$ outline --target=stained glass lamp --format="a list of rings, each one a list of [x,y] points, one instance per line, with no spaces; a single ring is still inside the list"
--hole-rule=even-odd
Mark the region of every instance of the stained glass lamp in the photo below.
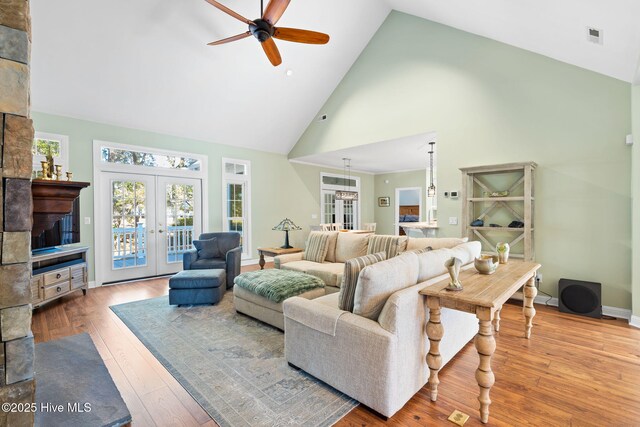
[[[296,225],[292,220],[286,218],[279,223],[279,224],[275,226],[272,230],[285,231],[285,244],[280,248],[287,249],[293,248],[289,243],[289,231],[301,230],[302,228]]]

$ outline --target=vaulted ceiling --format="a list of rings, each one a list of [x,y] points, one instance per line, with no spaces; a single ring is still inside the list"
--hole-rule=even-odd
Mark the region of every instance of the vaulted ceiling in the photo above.
[[[33,32],[32,63],[32,110],[218,143],[283,153],[290,150],[392,9],[408,13],[522,48],[629,82],[635,79],[640,55],[640,28],[637,24],[640,8],[638,0],[530,0],[515,2],[508,0],[469,1],[465,0],[355,0],[293,1],[278,25],[316,30],[331,34],[329,45],[317,46],[278,42],[284,63],[276,69],[270,65],[256,39],[249,38],[222,46],[208,47],[205,43],[247,31],[245,25],[213,8],[203,0],[114,0],[107,2],[92,0],[32,0]],[[259,2],[255,0],[221,0],[224,4],[253,20],[259,13]],[[590,25],[603,31],[604,45],[589,44],[586,31]]]

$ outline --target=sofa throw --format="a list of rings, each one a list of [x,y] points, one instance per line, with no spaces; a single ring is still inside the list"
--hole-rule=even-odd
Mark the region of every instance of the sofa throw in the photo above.
[[[212,239],[200,240],[194,240],[193,244],[196,249],[198,253],[198,258],[209,259],[216,258],[220,258],[221,256],[217,240],[217,238],[210,238]]]
[[[385,235],[374,235],[370,237],[367,254],[374,254],[380,252],[385,252],[388,259],[392,258],[399,254],[403,250],[404,242],[406,241],[406,237],[402,237]]]
[[[239,274],[234,280],[234,284],[247,290],[248,291],[266,298],[276,303],[280,303],[286,299],[317,288],[324,288],[325,284],[320,278],[303,273],[294,271],[273,269],[266,269]]]
[[[385,252],[379,252],[379,253],[367,255],[356,258],[346,261],[340,290],[338,308],[342,310],[353,312],[355,292],[358,278],[361,270],[365,267],[387,259]]]
[[[307,246],[304,253],[304,260],[311,261],[319,263],[323,263],[327,255],[329,247],[330,235],[320,232],[311,232],[308,239]]]

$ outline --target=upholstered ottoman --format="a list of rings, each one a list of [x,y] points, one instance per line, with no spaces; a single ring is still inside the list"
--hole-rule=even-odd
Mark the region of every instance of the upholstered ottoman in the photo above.
[[[226,289],[226,274],[224,269],[202,269],[198,270],[190,270],[182,271],[171,277],[169,281],[169,301],[171,305],[214,304],[221,300]]]
[[[279,329],[284,330],[284,320],[282,302],[289,297],[297,296],[308,299],[313,299],[325,295],[325,283],[317,277],[294,271],[274,269],[266,269],[241,274],[234,279],[234,304],[236,311],[265,322]]]

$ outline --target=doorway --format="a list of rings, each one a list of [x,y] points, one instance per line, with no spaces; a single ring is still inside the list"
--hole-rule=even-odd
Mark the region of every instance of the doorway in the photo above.
[[[104,172],[101,181],[103,187],[100,191],[109,210],[108,215],[103,215],[102,223],[97,225],[98,229],[106,234],[102,240],[108,247],[107,251],[103,247],[101,258],[97,261],[109,266],[105,283],[116,282],[176,273],[182,269],[182,254],[191,248],[193,240],[201,233],[202,223],[201,183],[199,179]]]
[[[395,193],[395,218],[394,222],[396,230],[396,235],[405,235],[405,230],[401,225],[420,222],[422,221],[422,187],[409,187],[407,188],[396,188]]]

